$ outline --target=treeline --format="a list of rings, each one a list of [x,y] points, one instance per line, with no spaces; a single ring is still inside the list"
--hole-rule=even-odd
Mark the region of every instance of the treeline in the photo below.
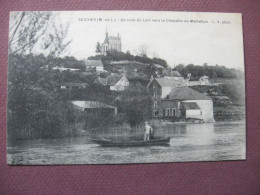
[[[206,64],[202,65],[204,66],[190,64],[186,66],[182,64],[180,64],[176,66],[175,69],[185,77],[187,77],[188,74],[191,74],[191,78],[195,78],[196,79],[200,77],[205,75],[210,77],[211,78],[239,78],[242,76],[242,72],[236,69],[232,68],[228,68],[224,66],[214,65],[216,66],[210,66]]]
[[[150,58],[145,55],[145,54],[141,56],[137,55],[132,55],[128,50],[126,53],[122,52],[120,52],[113,50],[114,51],[109,51],[108,50],[107,55],[98,55],[89,57],[89,59],[100,59],[104,62],[106,63],[106,61],[124,61],[122,60],[135,61],[140,62],[146,64],[157,64],[161,65],[166,68],[168,68],[168,65],[166,61],[162,59],[158,58]]]

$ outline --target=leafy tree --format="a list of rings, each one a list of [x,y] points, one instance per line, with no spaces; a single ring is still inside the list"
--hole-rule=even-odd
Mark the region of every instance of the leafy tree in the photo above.
[[[101,47],[99,42],[97,42],[96,48],[95,52],[98,54],[101,53]]]
[[[146,87],[140,84],[141,83],[137,83],[135,84],[131,84],[126,90],[121,93],[118,99],[120,99],[116,102],[119,112],[127,113],[128,121],[132,127],[150,118],[151,116],[151,106],[152,102],[150,97],[147,91],[146,92]]]

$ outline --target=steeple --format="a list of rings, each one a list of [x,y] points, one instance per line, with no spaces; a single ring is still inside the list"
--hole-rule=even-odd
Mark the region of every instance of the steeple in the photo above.
[[[104,43],[108,43],[108,37],[107,24],[106,26],[106,34]]]

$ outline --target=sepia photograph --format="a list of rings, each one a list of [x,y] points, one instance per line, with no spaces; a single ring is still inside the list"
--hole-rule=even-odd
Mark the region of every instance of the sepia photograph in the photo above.
[[[242,14],[236,13],[186,12],[150,11],[31,11],[29,12],[10,12],[9,23],[7,123],[7,164],[12,165],[50,165],[73,164],[117,164],[210,161],[246,160],[246,128],[245,73],[243,41]]]

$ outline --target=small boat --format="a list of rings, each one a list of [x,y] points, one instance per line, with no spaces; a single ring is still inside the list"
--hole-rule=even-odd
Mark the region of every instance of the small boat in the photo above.
[[[93,141],[93,142],[105,147],[140,147],[145,146],[162,145],[169,145],[170,139],[170,137],[155,137],[147,141],[145,141],[142,139],[138,139],[120,140],[113,140],[101,138],[102,139],[92,139],[92,138],[89,140]]]

